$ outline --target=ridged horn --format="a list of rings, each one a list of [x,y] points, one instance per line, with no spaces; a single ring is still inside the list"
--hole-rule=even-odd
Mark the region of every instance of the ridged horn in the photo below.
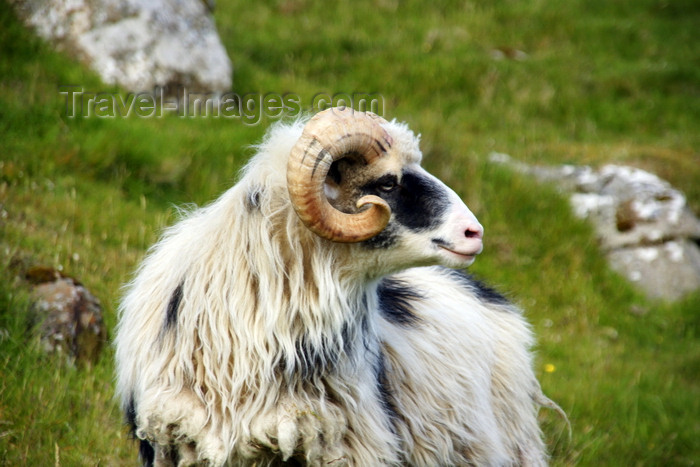
[[[385,154],[392,144],[392,139],[381,125],[385,120],[375,114],[355,111],[350,108],[331,108],[316,114],[305,126],[301,136],[291,151],[287,168],[287,183],[292,205],[305,226],[321,237],[337,242],[349,243],[364,241],[380,233],[388,223],[392,211],[383,199],[373,195],[364,196],[357,201],[359,212],[350,214],[335,209],[329,202],[324,191],[324,183],[332,163],[350,154],[357,154],[369,165]]]

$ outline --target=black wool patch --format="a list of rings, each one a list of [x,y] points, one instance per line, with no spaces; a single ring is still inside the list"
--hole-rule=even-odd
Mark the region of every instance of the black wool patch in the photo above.
[[[379,285],[377,290],[380,309],[384,317],[390,322],[404,326],[410,326],[418,323],[419,319],[415,314],[412,307],[412,303],[423,298],[421,294],[413,288],[409,286],[403,281],[389,277],[382,280]]]
[[[383,191],[382,186],[387,182],[381,178],[374,183],[367,187],[367,191],[382,197],[390,206],[395,217],[396,222],[413,231],[423,231],[432,229],[440,225],[443,221],[443,216],[450,204],[448,194],[442,186],[434,180],[423,175],[411,171],[407,171],[402,174],[401,179],[395,189],[388,191]]]
[[[398,412],[395,403],[394,397],[389,384],[386,372],[385,357],[383,353],[380,353],[375,367],[375,371],[379,398],[382,408],[390,422],[393,434],[396,434],[396,423],[399,418]]]
[[[431,179],[411,172],[405,172],[401,180],[399,189],[394,203],[390,204],[398,222],[411,230],[418,231],[430,230],[440,225],[443,221],[444,214],[449,206],[448,195],[442,186]]]
[[[471,275],[461,270],[454,270],[445,268],[454,279],[470,292],[474,294],[478,299],[486,303],[497,305],[510,305],[510,301],[504,296],[496,290],[477,279],[476,279]]]
[[[155,450],[152,444],[145,440],[140,440],[139,451],[139,457],[144,467],[153,467],[155,459]]]
[[[385,229],[375,236],[363,242],[362,245],[367,248],[372,249],[388,249],[395,245],[399,237],[398,229],[390,222]]]
[[[153,445],[149,442],[145,440],[139,440],[139,457],[144,467],[151,467],[154,465],[155,457],[155,451]],[[132,394],[129,399],[125,412],[126,423],[129,429],[129,434],[132,439],[137,439],[136,434],[136,408],[134,396]]]
[[[181,283],[173,292],[172,294],[166,310],[165,329],[166,331],[173,328],[176,325],[180,306],[183,296],[183,284]]]
[[[399,225],[416,232],[431,230],[439,226],[444,220],[444,215],[449,207],[450,203],[448,194],[442,186],[434,180],[421,174],[406,170],[399,181],[395,175],[389,174],[383,176],[364,186],[362,190],[362,194],[372,194],[380,197],[388,203],[392,212],[392,219],[386,229],[376,236],[364,242],[365,246],[376,249],[388,249],[395,244],[400,234]]]
[[[129,397],[129,401],[126,408],[125,413],[125,422],[127,426],[128,426],[130,430],[130,434],[135,435],[136,425],[136,413],[135,402],[133,394]]]
[[[262,187],[252,187],[248,192],[246,196],[246,201],[245,205],[248,212],[252,212],[257,210],[260,208],[260,204],[262,193]]]
[[[341,348],[338,343],[331,338],[323,338],[319,345],[314,345],[305,334],[295,342],[295,357],[292,361],[285,359],[284,363],[285,369],[299,376],[302,380],[306,381],[316,379],[329,372],[333,372],[339,360]]]

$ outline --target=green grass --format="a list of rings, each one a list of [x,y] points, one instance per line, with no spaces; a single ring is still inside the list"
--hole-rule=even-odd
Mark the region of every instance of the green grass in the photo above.
[[[565,423],[549,410],[540,413],[555,465],[697,465],[700,460],[700,293],[672,305],[648,300],[609,270],[597,247],[590,227],[572,216],[565,201],[553,189],[487,163],[487,155],[494,150],[531,163],[625,163],[652,170],[684,191],[694,212],[700,211],[700,50],[695,32],[700,21],[700,3],[689,0],[600,1],[596,0],[426,2],[362,1],[338,5],[296,0],[248,3],[220,1],[216,11],[217,27],[235,66],[234,89],[237,93],[295,92],[306,107],[316,93],[378,93],[384,97],[384,115],[406,121],[421,134],[426,166],[461,194],[486,227],[486,248],[472,269],[525,307],[539,339],[536,370],[546,393],[566,410],[574,431],[569,439]],[[74,368],[57,358],[42,356],[25,332],[28,295],[10,267],[19,261],[56,266],[81,279],[103,302],[110,331],[114,328],[118,292],[162,227],[174,221],[174,205],[208,202],[232,183],[272,119],[251,126],[238,119],[190,118],[67,118],[58,85],[79,84],[87,91],[116,92],[83,66],[54,51],[23,29],[5,4],[0,10],[0,453],[0,465],[134,465],[135,447],[128,442],[113,396],[111,350],[94,367]],[[493,59],[494,49],[525,51],[526,60]]]

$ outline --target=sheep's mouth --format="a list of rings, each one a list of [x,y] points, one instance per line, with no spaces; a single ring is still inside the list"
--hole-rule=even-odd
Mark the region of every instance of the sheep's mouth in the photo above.
[[[479,253],[473,252],[468,253],[462,252],[461,252],[439,245],[439,247],[448,252],[466,259],[472,259]]]
[[[454,246],[445,241],[441,239],[432,239],[433,244],[434,244],[439,248],[447,252],[457,256],[466,260],[470,260],[474,259],[476,255],[480,254],[480,249],[472,251],[465,252],[456,250]]]

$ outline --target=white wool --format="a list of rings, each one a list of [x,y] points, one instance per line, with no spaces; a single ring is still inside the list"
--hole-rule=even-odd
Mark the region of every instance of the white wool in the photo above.
[[[145,259],[123,297],[116,338],[117,388],[125,412],[133,401],[137,436],[156,445],[156,460],[167,466],[167,450],[177,444],[181,461],[206,461],[213,465],[258,465],[294,456],[314,465],[459,465],[468,461],[476,465],[541,465],[547,462],[536,418],[536,400],[542,396],[531,368],[531,332],[518,310],[484,301],[440,267],[409,269],[394,276],[422,295],[414,311],[419,320],[413,325],[401,325],[382,318],[377,301],[378,270],[391,253],[380,252],[370,261],[358,253],[358,245],[337,244],[316,237],[300,223],[289,203],[285,176],[286,160],[303,127],[303,121],[274,127],[244,170],[240,181],[211,205],[191,212],[166,232]],[[418,140],[405,125],[392,121],[386,125],[407,165],[421,162]],[[388,418],[385,398],[376,380],[382,364],[396,414]],[[167,310],[176,290],[182,291],[180,304],[169,325]]]

